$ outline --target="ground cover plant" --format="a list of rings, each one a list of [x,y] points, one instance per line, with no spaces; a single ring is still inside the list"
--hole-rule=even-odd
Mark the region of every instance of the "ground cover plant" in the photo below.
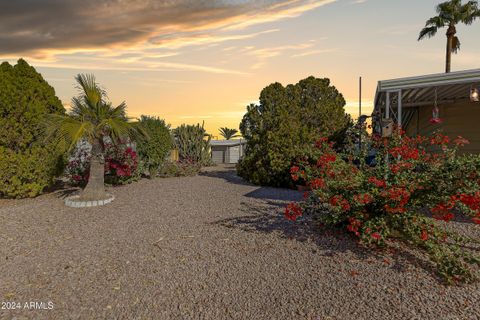
[[[459,216],[467,217],[471,223],[480,224],[480,157],[476,155],[462,155],[457,151],[468,141],[459,136],[453,140],[438,132],[429,137],[422,136],[408,137],[398,130],[389,138],[374,137],[363,143],[360,150],[351,146],[336,151],[334,143],[325,138],[321,139],[300,159],[289,169],[294,182],[303,179],[311,190],[305,193],[303,202],[288,204],[285,213],[286,218],[294,221],[305,214],[323,226],[340,228],[351,234],[367,247],[387,247],[397,241],[426,253],[440,276],[447,282],[471,282],[477,277],[480,261],[477,250],[467,248],[478,244],[479,240],[457,234],[448,223]],[[374,164],[366,164],[367,150],[373,148],[377,153]]]

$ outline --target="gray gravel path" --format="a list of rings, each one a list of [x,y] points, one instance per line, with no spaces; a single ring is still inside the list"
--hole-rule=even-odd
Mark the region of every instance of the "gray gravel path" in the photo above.
[[[480,284],[445,288],[432,274],[425,260],[407,252],[394,252],[388,256],[373,255],[358,248],[351,239],[339,236],[318,235],[306,226],[285,221],[281,215],[286,200],[298,198],[299,194],[292,191],[246,185],[230,171],[218,168],[209,170],[196,177],[143,180],[135,184],[111,189],[117,200],[105,207],[78,209],[65,207],[58,193],[42,196],[35,199],[0,201],[0,301],[20,302],[22,310],[0,310],[0,319],[409,319],[480,319]],[[24,302],[31,302],[54,303],[51,310],[25,310]],[[458,227],[480,237],[480,232],[471,225],[463,223]]]

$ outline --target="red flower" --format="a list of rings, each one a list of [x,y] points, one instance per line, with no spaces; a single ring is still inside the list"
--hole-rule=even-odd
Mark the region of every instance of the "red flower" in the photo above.
[[[344,212],[350,210],[351,207],[348,201],[349,200],[344,199],[342,195],[334,195],[330,200],[330,204],[335,207],[340,206]]]
[[[316,149],[317,148],[321,148],[324,144],[324,143],[328,142],[328,138],[326,137],[321,137],[323,138],[318,139],[315,144]]]
[[[295,203],[292,203],[288,204],[285,210],[285,214],[284,214],[287,219],[292,221],[296,221],[296,219],[302,215],[302,209]]]
[[[421,235],[421,240],[423,241],[427,241],[429,236],[427,231],[426,230],[422,230]]]
[[[299,167],[297,166],[292,166],[290,170],[290,174],[294,174],[298,172],[299,171]]]
[[[336,155],[334,154],[323,154],[317,161],[317,166],[320,167],[324,167],[328,165],[329,163],[337,161],[336,160]]]
[[[356,201],[362,204],[367,204],[373,202],[374,199],[373,198],[370,194],[366,193],[364,194],[359,194],[354,196],[355,201]]]
[[[371,237],[376,240],[379,240],[383,237],[377,232],[375,232],[371,234]]]
[[[369,183],[373,183],[375,186],[380,187],[386,187],[386,185],[385,181],[381,180],[382,179],[378,179],[375,177],[370,177],[368,181]]]
[[[454,218],[454,214],[449,211],[454,207],[452,206],[454,205],[441,203],[432,208],[433,217],[438,220],[442,220],[446,222],[448,222]]]
[[[319,178],[315,178],[314,180],[310,182],[310,185],[312,189],[317,189],[326,187],[325,186],[325,182],[324,180]]]
[[[359,228],[361,227],[362,223],[361,221],[353,217],[350,217],[349,220],[349,225],[347,226],[347,230],[353,233],[357,236],[360,236],[360,234],[358,231]]]

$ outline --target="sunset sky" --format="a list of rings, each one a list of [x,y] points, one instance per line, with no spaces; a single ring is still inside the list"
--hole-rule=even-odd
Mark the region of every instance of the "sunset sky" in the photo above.
[[[135,117],[145,113],[163,118],[174,127],[182,123],[205,122],[207,130],[216,136],[221,125],[237,129],[247,104],[257,101],[260,92],[266,85],[277,81],[283,84],[295,83],[308,76],[328,77],[348,101],[346,110],[356,115],[358,100],[358,76],[363,76],[365,113],[370,112],[377,80],[444,71],[445,30],[434,38],[417,42],[418,33],[427,19],[435,14],[435,6],[442,1],[428,0],[213,0],[64,0],[17,0],[0,2],[0,59],[13,63],[21,56],[38,69],[55,89],[60,99],[67,105],[75,94],[74,76],[79,73],[94,73],[101,84],[106,88],[112,103],[127,102],[129,115]],[[453,70],[480,68],[480,20],[468,27],[458,26],[458,32],[462,45],[460,53],[453,56]]]

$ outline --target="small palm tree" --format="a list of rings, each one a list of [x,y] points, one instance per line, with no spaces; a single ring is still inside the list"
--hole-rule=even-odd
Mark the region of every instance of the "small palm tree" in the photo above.
[[[238,132],[238,130],[234,129],[230,129],[226,127],[224,127],[219,129],[220,135],[226,139],[227,140],[229,140],[236,137],[239,137]]]
[[[446,71],[448,74],[451,70],[451,53],[457,53],[460,48],[460,42],[456,34],[456,25],[462,23],[469,25],[473,23],[475,19],[480,17],[480,12],[477,1],[469,1],[464,5],[461,0],[451,0],[439,4],[436,9],[438,15],[427,20],[425,27],[420,32],[418,40],[435,36],[440,28],[448,27],[446,34],[447,38],[446,57]]]
[[[78,74],[75,78],[78,84],[79,96],[72,98],[72,109],[68,115],[50,115],[45,120],[47,136],[66,143],[68,151],[72,150],[80,140],[86,140],[92,147],[91,152],[90,171],[88,183],[80,195],[80,200],[85,201],[103,200],[107,198],[104,185],[104,156],[105,150],[104,139],[108,137],[115,143],[119,143],[123,138],[135,138],[144,135],[143,130],[138,126],[130,121],[126,114],[126,105],[124,101],[115,108],[111,103],[106,101],[106,92],[97,84],[93,75]]]

